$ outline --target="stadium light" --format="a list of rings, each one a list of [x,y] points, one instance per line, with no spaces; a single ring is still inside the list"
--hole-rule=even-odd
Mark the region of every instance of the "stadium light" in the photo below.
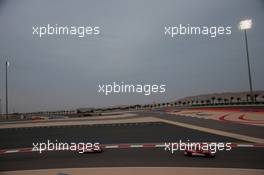
[[[251,71],[249,57],[248,45],[247,34],[247,30],[251,28],[252,28],[252,20],[250,19],[245,19],[247,20],[243,20],[239,22],[239,29],[243,31],[244,31],[245,40],[246,50],[247,59],[248,75],[249,81],[250,93],[250,97],[252,103],[253,101],[253,89],[252,84]]]
[[[239,25],[239,29],[242,30],[246,30],[251,28],[252,26],[252,20],[250,19],[246,19],[248,20],[244,20],[240,21]]]

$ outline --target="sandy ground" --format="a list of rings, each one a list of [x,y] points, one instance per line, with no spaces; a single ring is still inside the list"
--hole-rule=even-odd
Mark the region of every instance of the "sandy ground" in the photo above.
[[[14,128],[33,127],[41,127],[58,126],[62,126],[81,125],[85,125],[104,124],[110,124],[125,123],[129,123],[148,122],[156,122],[160,121],[156,118],[152,117],[142,117],[138,118],[129,118],[115,119],[111,118],[104,120],[97,120],[77,121],[79,120],[73,121],[65,121],[47,122],[44,123],[42,122],[21,123],[9,124],[0,125],[1,130],[2,129],[7,128]]]
[[[35,120],[16,121],[14,121],[0,122],[0,126],[2,124],[13,124],[30,123],[34,123],[49,122],[68,121],[86,120],[103,119],[113,119],[120,118],[131,117],[136,116],[136,114],[128,113],[107,113],[107,116],[106,114],[102,116],[98,116],[84,117],[66,118],[55,119],[51,119]],[[110,115],[111,114],[113,115]]]
[[[179,167],[139,167],[141,168],[135,167],[128,167],[130,168],[122,167],[116,167],[114,168],[83,168],[61,169],[54,169],[36,170],[14,171],[4,172],[0,172],[0,175],[85,175],[89,174],[96,175],[133,175],[137,174],[152,175],[176,174],[183,175],[212,175],[210,174],[219,175],[231,175],[229,174],[236,175],[262,175],[264,174],[264,170],[246,169],[240,169],[218,168],[201,168]]]

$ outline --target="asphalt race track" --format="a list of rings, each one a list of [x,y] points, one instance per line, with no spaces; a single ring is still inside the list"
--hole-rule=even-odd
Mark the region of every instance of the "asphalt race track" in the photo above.
[[[264,169],[263,159],[264,149],[256,148],[236,148],[229,152],[218,152],[215,158],[189,157],[184,156],[182,152],[176,152],[174,155],[161,148],[132,148],[130,149],[108,149],[101,153],[84,154],[80,154],[72,152],[51,152],[40,154],[36,152],[32,153],[8,154],[9,155],[0,156],[0,171],[14,170],[37,169],[56,168],[89,167],[135,167],[133,166],[142,167],[151,166],[176,167],[210,167],[233,168],[243,168]]]
[[[105,149],[103,153],[89,154],[80,154],[73,152],[45,152],[41,154],[37,152],[18,153],[4,154],[0,155],[0,171],[15,170],[37,169],[56,168],[87,167],[147,167],[145,166],[156,167],[160,166],[167,167],[209,167],[232,168],[264,169],[264,149],[254,147],[248,148],[234,148],[228,152],[223,151],[217,153],[215,158],[191,157],[185,157],[182,152],[177,152],[173,154],[161,148],[129,148]],[[0,129],[0,149],[11,148],[17,148],[32,147],[32,142],[45,142],[48,140],[57,140],[61,142],[98,142],[104,144],[137,143],[157,143],[185,141],[189,140],[192,142],[231,142],[238,143],[242,141],[227,137],[212,134],[160,122],[150,123],[134,123],[114,124],[63,126],[31,128],[7,129]]]
[[[0,148],[9,148],[28,147],[32,147],[32,143],[39,142],[47,142],[47,140],[55,141],[56,139],[61,142],[98,142],[102,144],[123,143],[144,143],[177,142],[181,139],[183,141],[187,141],[188,139],[192,142],[244,142],[235,139],[203,132],[159,122],[152,123],[136,123],[114,124],[83,125],[69,126],[44,127],[32,128],[3,129],[0,129],[0,137],[1,143]]]
[[[244,135],[260,138],[264,138],[264,127],[260,126],[248,125],[238,123],[230,122],[225,122],[209,119],[191,117],[181,116],[158,112],[138,112],[137,114],[140,116],[152,116],[172,121],[174,121],[188,124],[197,125],[203,127],[209,128],[226,131]]]

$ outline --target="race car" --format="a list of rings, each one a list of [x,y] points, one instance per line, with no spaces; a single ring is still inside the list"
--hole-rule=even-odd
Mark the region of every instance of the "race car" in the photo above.
[[[78,151],[79,154],[94,153],[99,153],[103,152],[103,150],[101,146],[97,146],[99,147],[93,147],[89,149],[81,150]]]
[[[188,157],[194,156],[198,156],[211,158],[215,157],[215,153],[213,153],[209,150],[203,150],[201,147],[200,149],[198,148],[196,149],[185,149],[184,154],[186,156],[190,156]]]

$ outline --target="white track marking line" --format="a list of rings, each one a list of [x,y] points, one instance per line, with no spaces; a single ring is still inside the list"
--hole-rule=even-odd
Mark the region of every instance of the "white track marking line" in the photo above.
[[[166,146],[164,144],[160,144],[156,143],[157,144],[151,143],[141,143],[143,144],[138,143],[136,144],[125,144],[109,145],[105,145],[104,148],[107,149],[111,149],[128,148],[145,148],[143,147],[152,148],[162,148]],[[238,143],[233,143],[233,146],[231,147],[240,147],[247,148],[262,147],[263,149],[264,145],[262,144],[258,145],[254,144]],[[21,149],[16,149],[6,150],[1,153],[0,151],[0,154],[3,154],[16,153],[23,152],[35,152],[37,151],[32,151],[32,149],[28,150],[30,151],[23,151],[27,148],[23,148]]]
[[[157,147],[165,147],[165,145],[163,143],[162,145],[160,144],[154,146]]]
[[[250,144],[237,144],[237,147],[254,147],[254,145]]]
[[[120,146],[116,145],[109,145],[104,147],[107,149],[110,148],[110,149],[114,148],[118,148]]]
[[[143,145],[130,145],[131,148],[139,148],[143,147]]]
[[[18,150],[8,150],[3,153],[15,153],[20,151]]]

